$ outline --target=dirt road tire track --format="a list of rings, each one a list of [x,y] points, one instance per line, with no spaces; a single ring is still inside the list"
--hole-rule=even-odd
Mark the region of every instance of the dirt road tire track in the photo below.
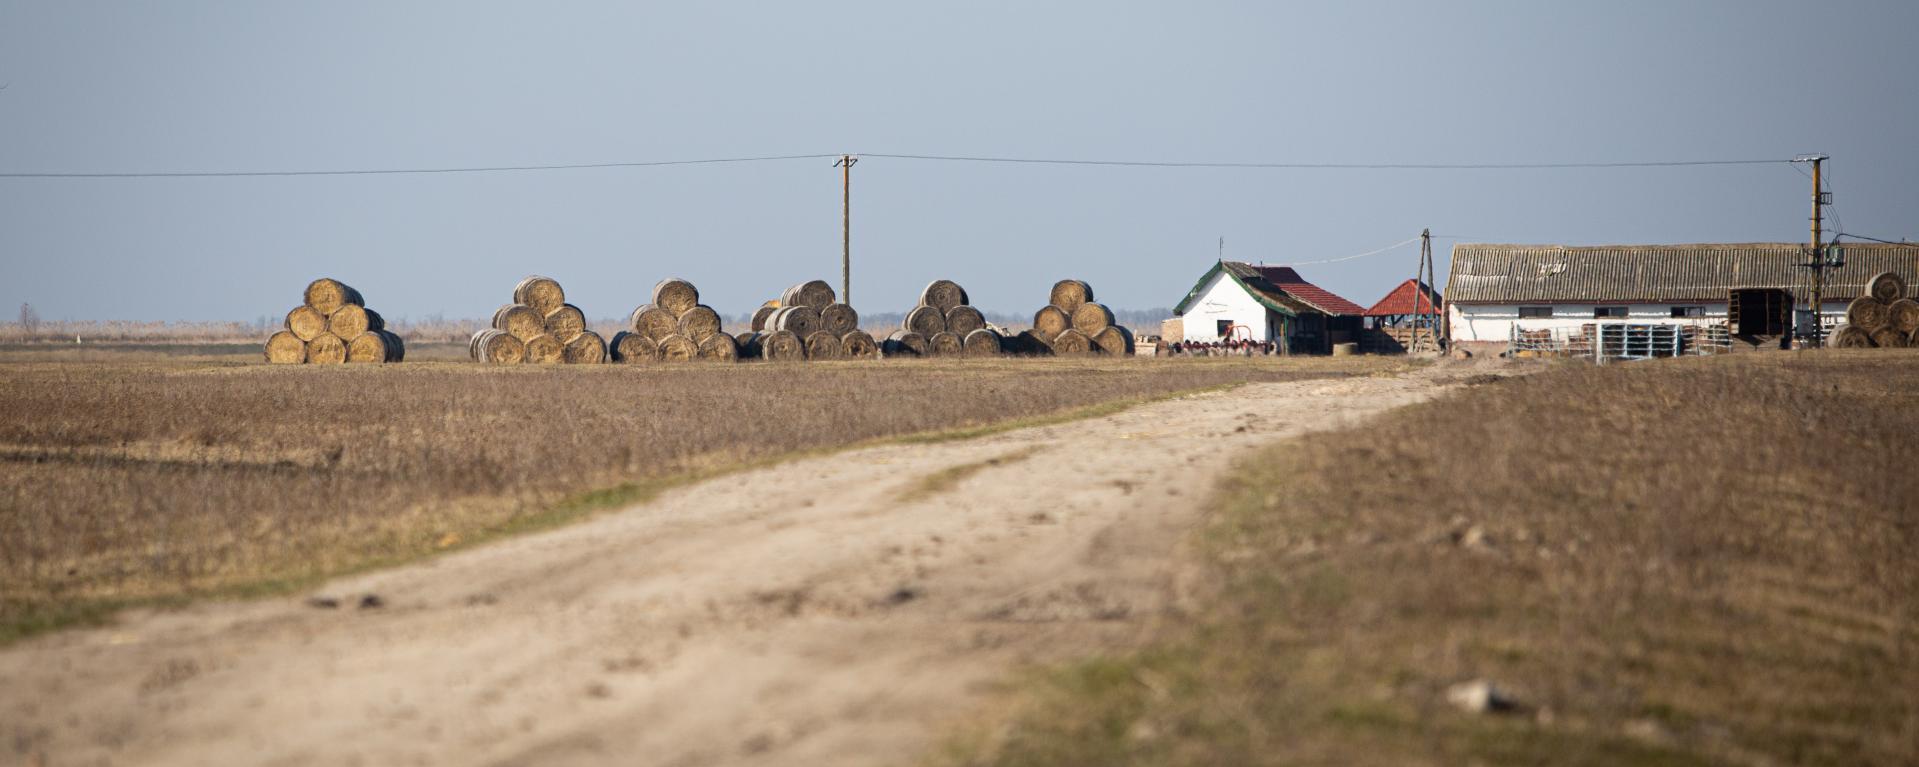
[[[892,764],[910,761],[946,724],[979,706],[990,684],[1020,663],[1071,657],[1136,641],[1144,629],[1178,609],[1178,549],[1212,486],[1233,460],[1257,445],[1346,424],[1435,395],[1432,375],[1263,384],[1149,404],[1110,416],[950,443],[886,446],[774,466],[673,491],[652,502],[583,523],[393,570],[336,581],[317,595],[338,600],[338,608],[314,608],[305,598],[201,605],[181,611],[130,613],[112,627],[46,636],[0,652],[0,729],[10,756],[44,756],[48,764],[202,765]],[[928,492],[925,478],[956,468],[953,481]],[[370,593],[382,606],[357,606]]]

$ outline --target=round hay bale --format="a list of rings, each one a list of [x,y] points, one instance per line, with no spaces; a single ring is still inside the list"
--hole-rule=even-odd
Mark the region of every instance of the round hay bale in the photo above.
[[[495,328],[506,332],[525,342],[546,333],[544,316],[531,307],[521,304],[511,304],[501,307],[496,313],[493,324]]]
[[[1074,326],[1071,317],[1065,310],[1058,306],[1049,304],[1036,312],[1033,324],[1033,330],[1037,338],[1048,340],[1057,337],[1060,333]]]
[[[310,283],[304,293],[304,303],[319,311],[323,315],[330,314],[341,306],[349,304],[364,305],[363,299],[358,291],[336,280],[328,278],[321,278]]]
[[[645,304],[636,308],[630,318],[631,329],[637,334],[657,342],[668,336],[679,333],[678,315],[654,304]]]
[[[911,356],[920,357],[927,356],[930,350],[927,337],[919,333],[904,329],[895,332],[889,336],[883,348],[885,356]]]
[[[474,361],[481,361],[481,356],[479,352],[481,339],[488,333],[492,331],[491,327],[476,331],[469,340],[469,357]]]
[[[374,332],[379,333],[385,337],[387,356],[386,362],[393,363],[403,362],[405,357],[405,350],[406,346],[404,340],[399,335],[383,329]]]
[[[769,302],[761,307],[753,314],[750,327],[753,332],[761,332],[768,328],[767,321],[773,313],[780,308],[777,302]]]
[[[302,304],[288,313],[285,320],[285,328],[303,342],[309,341],[327,332],[328,324],[327,316],[314,307]]]
[[[1869,348],[1874,344],[1870,334],[1861,329],[1848,324],[1843,324],[1836,328],[1830,338],[1830,345],[1835,348]]]
[[[1114,318],[1109,309],[1101,304],[1091,302],[1082,304],[1071,312],[1072,322],[1072,327],[1084,334],[1090,339],[1101,331],[1113,324]]]
[[[698,357],[702,360],[718,362],[736,362],[739,357],[738,341],[733,337],[723,333],[716,333],[699,343]]]
[[[1883,303],[1889,304],[1893,302],[1907,297],[1907,284],[1903,277],[1893,272],[1883,272],[1873,276],[1867,283],[1867,294]]]
[[[947,330],[944,312],[937,307],[922,305],[914,308],[905,316],[903,328],[929,338],[933,335]]]
[[[946,330],[959,335],[963,338],[978,330],[985,329],[986,321],[982,313],[977,309],[969,305],[960,305],[947,310],[944,317]]]
[[[837,301],[837,295],[830,284],[822,280],[812,280],[791,287],[782,293],[781,302],[783,306],[806,306],[818,311],[830,306]]]
[[[1049,304],[1058,307],[1070,316],[1083,304],[1094,301],[1093,292],[1089,285],[1083,281],[1067,279],[1057,282],[1050,291]]]
[[[716,311],[706,305],[698,305],[683,313],[678,319],[679,334],[685,336],[697,344],[702,343],[711,336],[722,333],[722,322]]]
[[[1919,331],[1919,301],[1903,298],[1891,303],[1888,308],[1889,317],[1888,322],[1889,326],[1909,336]]]
[[[1907,335],[1899,332],[1891,327],[1886,327],[1871,332],[1870,337],[1874,346],[1881,348],[1905,348],[1909,345]]]
[[[1034,330],[1025,330],[1006,340],[1003,345],[1009,352],[1022,355],[1035,356],[1048,356],[1052,354],[1051,339],[1042,336]]]
[[[609,343],[609,355],[614,362],[636,364],[657,361],[660,357],[660,349],[656,342],[642,335],[627,331],[620,331]]]
[[[698,290],[687,280],[676,278],[669,278],[658,282],[651,293],[651,304],[668,311],[675,318],[689,311],[699,304]]]
[[[928,284],[921,294],[919,304],[937,309],[943,316],[956,307],[968,304],[968,297],[963,288],[951,280],[939,279]]]
[[[358,305],[344,304],[326,316],[327,332],[343,339],[355,339],[371,330],[383,330],[383,322],[379,320],[377,314]]]
[[[1890,317],[1890,306],[1871,296],[1862,296],[1849,303],[1846,312],[1847,323],[1870,334],[1886,327]]]
[[[847,359],[879,359],[879,344],[870,334],[860,330],[853,330],[840,337],[843,354]]]
[[[806,359],[806,350],[804,342],[794,332],[786,330],[775,330],[761,336],[759,340],[761,357],[767,360],[777,362],[798,362]]]
[[[819,330],[807,336],[804,340],[806,359],[825,361],[843,359],[845,350],[839,337],[825,330]]]
[[[841,337],[859,328],[859,316],[856,310],[846,304],[840,303],[833,303],[824,308],[819,310],[820,322],[820,329],[833,334],[837,337]]]
[[[812,307],[804,305],[784,306],[774,315],[772,329],[790,331],[798,338],[803,339],[810,337],[812,333],[822,330],[820,313]]]
[[[606,361],[608,353],[605,339],[591,330],[582,332],[563,344],[563,360],[568,364],[602,364]]]
[[[561,306],[546,313],[543,320],[546,333],[563,342],[568,342],[587,330],[587,322],[582,310],[571,304],[562,304]]]
[[[765,334],[761,333],[745,333],[735,338],[738,351],[738,359],[743,360],[760,359],[762,355],[761,340]]]
[[[697,343],[683,335],[675,334],[670,334],[658,341],[661,359],[668,362],[685,362],[697,359],[699,352],[699,347]]]
[[[549,335],[542,334],[529,339],[524,339],[524,353],[525,361],[532,364],[559,364],[565,361],[565,345],[557,339]]]
[[[533,308],[544,316],[549,315],[566,305],[564,293],[557,281],[547,277],[535,275],[523,279],[516,287],[513,294],[515,303],[526,305]]]
[[[981,328],[970,331],[962,339],[963,355],[967,357],[992,357],[1000,355],[1002,351],[1001,336],[992,330]]]
[[[1114,356],[1132,356],[1135,352],[1134,336],[1129,329],[1116,325],[1109,325],[1089,337],[1093,346],[1099,353]]]
[[[1069,328],[1053,339],[1049,346],[1053,354],[1060,356],[1085,356],[1091,353],[1093,347],[1090,339],[1085,334],[1078,330]]]
[[[306,342],[308,362],[314,364],[337,364],[346,362],[347,351],[345,342],[330,333],[323,333],[313,339]]]
[[[479,354],[482,361],[492,364],[520,364],[526,361],[526,343],[503,330],[493,329],[485,332],[479,343]]]
[[[387,340],[381,331],[369,331],[355,337],[346,343],[346,363],[385,363],[389,358]]]
[[[273,333],[265,343],[265,357],[267,362],[277,364],[302,364],[306,362],[306,343],[291,331],[282,330]]]
[[[962,338],[956,334],[949,331],[942,331],[927,338],[928,349],[930,354],[937,357],[952,356],[960,356],[964,350],[964,343]]]

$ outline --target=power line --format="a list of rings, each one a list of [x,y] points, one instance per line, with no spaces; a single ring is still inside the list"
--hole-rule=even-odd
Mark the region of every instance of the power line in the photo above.
[[[813,159],[838,158],[840,154],[805,154],[660,161],[587,163],[579,164],[420,168],[321,170],[133,172],[78,173],[62,172],[16,172],[0,173],[0,178],[74,178],[78,179],[127,178],[259,177],[330,176],[431,174],[514,172],[724,164]]]
[[[1877,238],[1854,234],[1847,232],[1837,232],[1834,237],[1847,237],[1879,243],[1909,247],[1919,247],[1919,243],[1886,240]]]
[[[1353,255],[1321,260],[1277,264],[1277,266],[1300,266],[1333,263],[1354,260],[1381,254],[1419,241],[1422,237],[1414,236],[1414,237],[1374,250]]]
[[[1303,163],[1265,162],[1194,162],[1066,159],[904,154],[866,153],[861,156],[895,159],[958,162],[1133,167],[1279,169],[1430,170],[1503,170],[1528,169],[1631,168],[1786,164],[1792,161],[1784,159],[1756,159],[1620,162],[1556,163]]]

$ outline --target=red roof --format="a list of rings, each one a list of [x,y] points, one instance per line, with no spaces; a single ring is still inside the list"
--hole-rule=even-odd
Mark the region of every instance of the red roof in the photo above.
[[[1442,305],[1440,295],[1423,282],[1407,279],[1364,312],[1365,316],[1390,316],[1414,314],[1424,312],[1436,313]],[[1415,304],[1416,291],[1423,293]]]
[[[1305,280],[1291,267],[1273,266],[1256,266],[1256,270],[1265,280],[1291,296],[1329,315],[1342,316],[1361,316],[1365,310],[1361,307]]]

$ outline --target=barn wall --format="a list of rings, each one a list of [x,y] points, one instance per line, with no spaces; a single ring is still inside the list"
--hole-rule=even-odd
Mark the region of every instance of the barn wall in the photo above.
[[[1518,319],[1518,304],[1450,304],[1447,309],[1451,323],[1451,339],[1461,342],[1503,342],[1509,341],[1515,322],[1524,330],[1575,329],[1596,320],[1592,315],[1596,306],[1616,306],[1620,304],[1552,304],[1554,317]],[[1704,306],[1705,317],[1695,318],[1676,318],[1671,316],[1671,308],[1677,304],[1628,304],[1628,321],[1686,325],[1713,325],[1727,322],[1729,304],[1723,302],[1681,305]],[[1845,302],[1823,302],[1827,326],[1842,320],[1846,306]],[[1525,306],[1548,305],[1530,303]]]
[[[1231,320],[1234,324],[1245,325],[1250,329],[1253,339],[1261,341],[1273,340],[1272,329],[1267,321],[1268,310],[1222,270],[1211,277],[1182,318],[1183,340],[1198,342],[1212,342],[1221,340],[1216,328],[1218,320]]]

